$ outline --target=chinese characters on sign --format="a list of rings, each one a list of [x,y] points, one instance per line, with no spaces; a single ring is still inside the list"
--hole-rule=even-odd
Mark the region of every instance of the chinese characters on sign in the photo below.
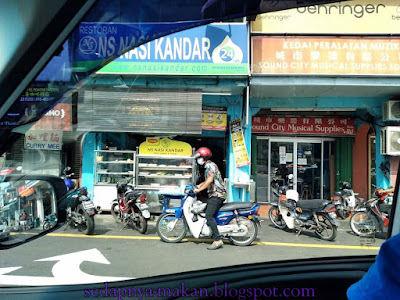
[[[230,121],[231,135],[233,150],[237,168],[245,166],[250,165],[250,161],[248,155],[248,154],[244,140],[244,138],[241,125],[241,119],[236,119],[232,121]]]
[[[32,131],[25,132],[25,149],[30,149],[53,150],[62,150],[62,139],[63,131]]]
[[[400,38],[395,38],[382,39],[376,38],[349,38],[303,37],[299,38],[295,37],[253,37],[253,57],[252,72],[260,74],[310,74],[349,75],[400,75]]]
[[[304,134],[312,134],[336,136],[339,135],[355,135],[355,128],[354,119],[348,118],[327,118],[323,117],[319,118],[309,117],[271,117],[259,116],[261,117],[254,116],[252,122],[252,132],[259,133],[281,133]]]
[[[203,130],[207,130],[226,131],[227,125],[227,108],[211,107],[209,107],[203,106],[202,111],[202,128]]]

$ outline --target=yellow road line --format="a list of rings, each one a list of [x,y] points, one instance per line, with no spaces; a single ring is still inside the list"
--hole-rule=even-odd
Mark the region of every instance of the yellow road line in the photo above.
[[[252,243],[257,245],[274,246],[296,247],[311,248],[317,248],[338,249],[361,250],[379,250],[381,247],[373,246],[362,246],[340,245],[312,244],[290,243],[276,242],[272,242],[256,241]],[[46,236],[63,237],[73,237],[84,238],[107,239],[120,239],[143,240],[160,240],[159,236],[132,236],[110,235],[90,235],[90,236],[82,234],[58,233],[50,233]],[[182,241],[199,242],[212,242],[212,239],[204,239],[186,238]]]
[[[335,245],[315,244],[304,244],[288,243],[270,242],[256,241],[252,243],[255,244],[262,245],[275,246],[279,246],[298,247],[319,248],[343,249],[367,250],[379,250],[380,248],[381,247],[371,246],[372,247],[365,246],[361,246],[341,245]]]

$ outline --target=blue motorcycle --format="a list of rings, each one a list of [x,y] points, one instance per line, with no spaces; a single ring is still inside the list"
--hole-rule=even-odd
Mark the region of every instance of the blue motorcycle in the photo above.
[[[184,194],[172,194],[164,195],[164,203],[163,212],[158,219],[156,227],[159,236],[164,242],[175,243],[179,242],[186,236],[188,229],[194,238],[207,237],[211,236],[211,228],[206,224],[205,212],[207,204],[196,200],[196,196],[193,191],[195,186],[187,186],[185,190]],[[232,244],[240,246],[245,246],[249,245],[257,238],[259,222],[258,215],[259,205],[251,202],[232,202],[223,205],[220,209],[216,217],[218,229],[222,237],[229,239]]]
[[[89,235],[93,235],[95,226],[94,216],[97,212],[93,202],[88,195],[87,189],[86,187],[76,188],[76,184],[69,178],[74,174],[72,173],[68,175],[66,173],[72,169],[68,167],[64,169],[62,177],[64,181],[67,188],[67,224],[66,228],[71,225],[78,228],[78,230],[84,234]]]

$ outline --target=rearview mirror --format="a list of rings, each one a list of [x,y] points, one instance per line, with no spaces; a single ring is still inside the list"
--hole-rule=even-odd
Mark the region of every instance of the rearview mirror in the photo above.
[[[0,249],[13,247],[26,242],[28,240],[36,238],[55,228],[65,221],[66,211],[66,205],[65,201],[60,201],[66,192],[66,188],[63,179],[54,176],[42,175],[21,175],[8,175],[4,177],[0,177]]]

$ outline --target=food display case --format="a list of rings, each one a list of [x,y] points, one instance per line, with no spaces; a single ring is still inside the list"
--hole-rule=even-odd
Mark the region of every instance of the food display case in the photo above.
[[[111,206],[111,201],[116,198],[116,183],[121,179],[129,177],[134,181],[136,160],[136,152],[127,150],[95,150],[95,154],[94,191],[93,200],[96,206],[100,206],[103,210],[109,210]]]
[[[195,180],[195,170],[194,159],[189,156],[159,155],[161,156],[153,155],[142,155],[138,154],[137,157],[136,180],[136,185],[138,189],[162,190],[163,189],[175,189],[183,188],[187,185],[193,183]]]

